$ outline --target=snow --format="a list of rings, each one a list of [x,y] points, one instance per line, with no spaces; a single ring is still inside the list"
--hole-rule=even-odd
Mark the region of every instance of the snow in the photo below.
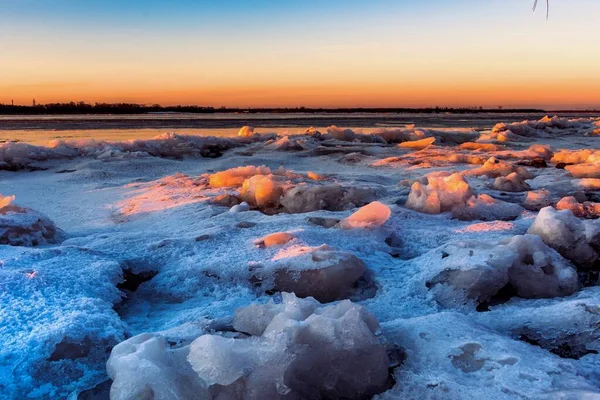
[[[0,226],[10,226],[12,243],[0,245],[0,398],[87,398],[96,392],[117,399],[153,397],[157,399],[235,398],[366,398],[450,399],[593,398],[600,394],[600,296],[598,274],[600,239],[598,157],[598,118],[547,118],[491,128],[390,126],[310,129],[286,127],[284,132],[230,137],[216,137],[164,134],[149,140],[112,141],[59,139],[47,146],[10,142],[0,144]],[[432,144],[423,149],[397,147],[398,143],[427,139]]]

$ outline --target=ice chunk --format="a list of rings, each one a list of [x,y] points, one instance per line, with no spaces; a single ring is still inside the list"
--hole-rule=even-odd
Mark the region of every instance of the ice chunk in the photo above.
[[[421,139],[419,140],[402,142],[397,146],[401,148],[414,149],[418,149],[418,150],[426,148],[432,145],[433,145],[437,138],[433,137],[432,137]]]
[[[537,211],[552,204],[552,197],[551,192],[545,189],[540,190],[532,191],[527,192],[526,198],[522,204],[523,207],[529,210]]]
[[[246,339],[229,339],[212,335],[201,336],[191,344],[188,359],[189,363],[217,397],[228,394],[233,398],[255,399],[270,398],[318,398],[322,397],[355,399],[368,397],[387,389],[389,359],[384,346],[376,335],[379,329],[377,322],[364,308],[346,301],[337,305],[321,307],[311,299],[301,300],[292,295],[283,294],[283,304],[277,305],[254,306],[249,312],[239,311],[249,318],[254,311],[258,313],[258,319],[274,314],[263,334]],[[308,303],[308,312],[300,314],[292,310],[307,309],[304,303]],[[268,313],[261,312],[260,307],[268,308]]]
[[[249,178],[244,181],[241,189],[240,198],[253,206],[264,207],[278,207],[280,203],[280,199],[283,192],[283,188],[284,180],[280,177],[271,174],[269,175],[256,175]]]
[[[432,251],[421,257],[418,263],[429,266],[431,276],[425,284],[433,293],[437,301],[445,307],[460,308],[471,302],[479,306],[487,304],[502,292],[504,297],[512,295],[527,298],[554,297],[570,295],[578,289],[578,277],[575,269],[555,251],[543,243],[539,237],[534,235],[514,236],[500,244],[477,242],[454,242]]]
[[[255,277],[265,290],[294,292],[299,297],[313,297],[322,302],[328,302],[345,298],[354,293],[356,283],[365,273],[367,269],[364,263],[352,253],[333,249],[325,245],[316,248],[297,246],[282,249],[270,262],[266,262],[259,268],[254,271]]]
[[[531,174],[523,167],[518,167],[494,157],[491,157],[485,162],[483,166],[464,172],[465,176],[486,176],[490,178],[496,178],[510,175],[512,173],[516,173],[526,179],[531,178]]]
[[[485,221],[492,221],[496,220],[509,221],[518,218],[523,211],[522,207],[516,204],[501,201],[497,200],[486,194],[480,194],[477,196],[472,196],[466,203],[457,205],[452,211],[452,217],[459,220],[468,221],[478,220]]]
[[[0,196],[0,210],[8,206],[15,200],[15,196],[3,196],[1,193]]]
[[[518,257],[509,268],[508,272],[509,282],[516,290],[519,297],[532,298],[560,297],[570,295],[579,288],[577,271],[557,253],[546,245],[538,235],[525,235],[512,237],[505,244],[508,248],[516,253]]]
[[[596,179],[600,178],[600,161],[593,163],[589,163],[573,165],[568,165],[564,168],[570,172],[573,177],[578,178],[591,178]]]
[[[58,239],[58,231],[54,223],[46,215],[34,210],[28,208],[24,208],[10,204],[15,197],[0,197],[0,202],[4,203],[4,207],[0,207],[0,244],[6,244],[14,246],[35,246],[47,243],[55,243]]]
[[[493,189],[501,191],[510,192],[521,192],[530,190],[529,186],[520,175],[514,172],[504,177],[500,177],[496,178],[492,186]]]
[[[201,335],[188,346],[171,349],[163,338],[150,334],[139,335],[119,344],[113,349],[107,368],[112,380],[111,397],[118,400],[143,398],[189,400],[201,398],[255,399],[334,398],[357,399],[367,398],[390,388],[388,370],[390,362],[384,343],[379,336],[380,328],[375,318],[362,306],[347,301],[324,307],[313,299],[300,299],[292,294],[283,293],[281,304],[253,305],[237,310],[233,324],[236,329],[252,336],[229,338],[219,335]]]
[[[462,205],[474,194],[466,180],[460,174],[456,173],[451,175],[431,174],[427,176],[427,182],[426,186],[417,181],[413,184],[405,206],[416,211],[433,214],[449,211],[456,206]]]
[[[344,141],[351,141],[355,140],[357,135],[353,130],[349,129],[340,128],[334,125],[328,127],[326,131],[328,135],[337,140]]]
[[[265,166],[246,166],[242,167],[238,167],[219,172],[209,175],[210,186],[215,187],[238,187],[242,185],[245,180],[255,175],[267,175],[271,174],[271,169]]]
[[[231,214],[235,214],[249,211],[249,204],[245,202],[242,202],[242,203],[232,206],[229,211]]]
[[[582,221],[575,217],[570,210],[557,211],[552,206],[541,209],[527,233],[539,235],[547,245],[553,248],[566,258],[570,260],[579,266],[589,266],[595,262],[598,258],[596,251],[587,242]]]
[[[508,284],[508,269],[517,257],[513,252],[508,252],[502,247],[486,243],[472,242],[454,242],[432,251],[421,257],[420,262],[433,268],[431,272],[436,274],[430,277],[425,285],[432,291],[437,301],[445,307],[454,308],[459,308],[472,301],[476,305],[487,302],[503,288]]]
[[[593,219],[600,218],[600,203],[591,202],[585,201],[581,203],[576,200],[574,196],[563,197],[557,204],[556,207],[557,210],[564,210],[569,209],[576,217],[583,218],[588,218]]]
[[[248,126],[243,126],[238,132],[238,136],[241,137],[245,137],[247,138],[252,137],[255,135],[254,131],[254,127]]]
[[[488,143],[467,142],[462,144],[457,148],[464,150],[477,151],[483,151],[487,152],[500,151],[504,149],[504,146]]]
[[[282,245],[287,243],[294,239],[294,235],[286,232],[276,232],[278,233],[273,233],[266,236],[259,241],[260,243],[266,247],[269,247],[277,245]]]
[[[189,400],[210,397],[205,384],[195,373],[186,359],[189,352],[189,348],[169,349],[165,339],[156,335],[145,333],[133,337],[117,345],[113,348],[107,364],[107,372],[113,381],[110,392],[110,398],[116,400],[150,399],[161,400]]]
[[[551,161],[557,164],[562,163],[569,165],[569,164],[573,164],[592,163],[596,161],[600,160],[600,150],[585,149],[577,150],[568,150],[564,149],[555,153]]]
[[[383,225],[389,218],[391,214],[391,211],[389,207],[379,202],[373,202],[361,208],[353,214],[340,222],[340,227],[345,229],[364,228],[374,228]]]
[[[355,188],[346,188],[336,184],[327,184],[325,185],[299,185],[287,191],[281,198],[281,203],[286,211],[290,213],[302,213],[320,210],[339,211],[365,205],[375,199],[375,192],[371,189]]]

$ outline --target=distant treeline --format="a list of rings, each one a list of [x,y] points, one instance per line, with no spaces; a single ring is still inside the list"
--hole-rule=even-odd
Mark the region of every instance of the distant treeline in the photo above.
[[[452,108],[448,107],[414,108],[310,108],[306,107],[286,108],[230,108],[222,107],[218,108],[207,106],[174,106],[148,105],[128,103],[100,103],[90,104],[83,102],[71,102],[67,103],[57,103],[41,104],[29,106],[0,104],[0,114],[32,115],[53,114],[134,114],[163,113],[191,113],[206,114],[230,112],[235,113],[455,113],[459,114],[476,113],[509,113],[520,112],[543,113],[546,111],[539,109],[506,109],[502,108],[486,109],[479,107]]]

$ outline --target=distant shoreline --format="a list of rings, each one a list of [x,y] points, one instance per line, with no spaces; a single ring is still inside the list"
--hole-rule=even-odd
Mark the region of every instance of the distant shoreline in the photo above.
[[[133,130],[152,129],[164,131],[206,130],[213,129],[238,129],[245,125],[250,125],[264,132],[291,129],[305,129],[309,127],[325,128],[332,125],[357,128],[387,128],[402,127],[413,124],[422,128],[459,128],[470,127],[474,129],[491,129],[496,123],[503,122],[508,123],[526,120],[538,120],[547,115],[557,115],[568,118],[587,117],[599,117],[600,112],[553,112],[539,111],[533,112],[523,111],[517,112],[504,110],[503,112],[439,113],[415,112],[411,113],[369,112],[306,112],[272,113],[266,112],[240,113],[226,112],[204,113],[155,113],[133,114],[51,114],[17,115],[0,115],[0,131],[42,131],[109,130]]]

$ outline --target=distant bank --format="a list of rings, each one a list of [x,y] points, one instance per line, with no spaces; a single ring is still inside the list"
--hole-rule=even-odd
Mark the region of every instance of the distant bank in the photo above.
[[[0,115],[90,115],[113,114],[124,115],[159,113],[182,113],[205,114],[231,113],[262,114],[266,113],[273,114],[283,114],[314,113],[325,114],[338,113],[349,114],[360,113],[364,114],[375,113],[422,113],[433,114],[446,113],[461,114],[484,113],[504,114],[509,113],[543,113],[547,111],[540,109],[506,109],[502,108],[486,109],[479,107],[452,108],[447,107],[411,108],[309,108],[305,107],[287,108],[234,108],[202,106],[188,106],[182,105],[172,106],[150,105],[126,103],[102,103],[90,104],[82,102],[71,102],[67,103],[33,104],[29,106],[5,104],[0,104]]]

